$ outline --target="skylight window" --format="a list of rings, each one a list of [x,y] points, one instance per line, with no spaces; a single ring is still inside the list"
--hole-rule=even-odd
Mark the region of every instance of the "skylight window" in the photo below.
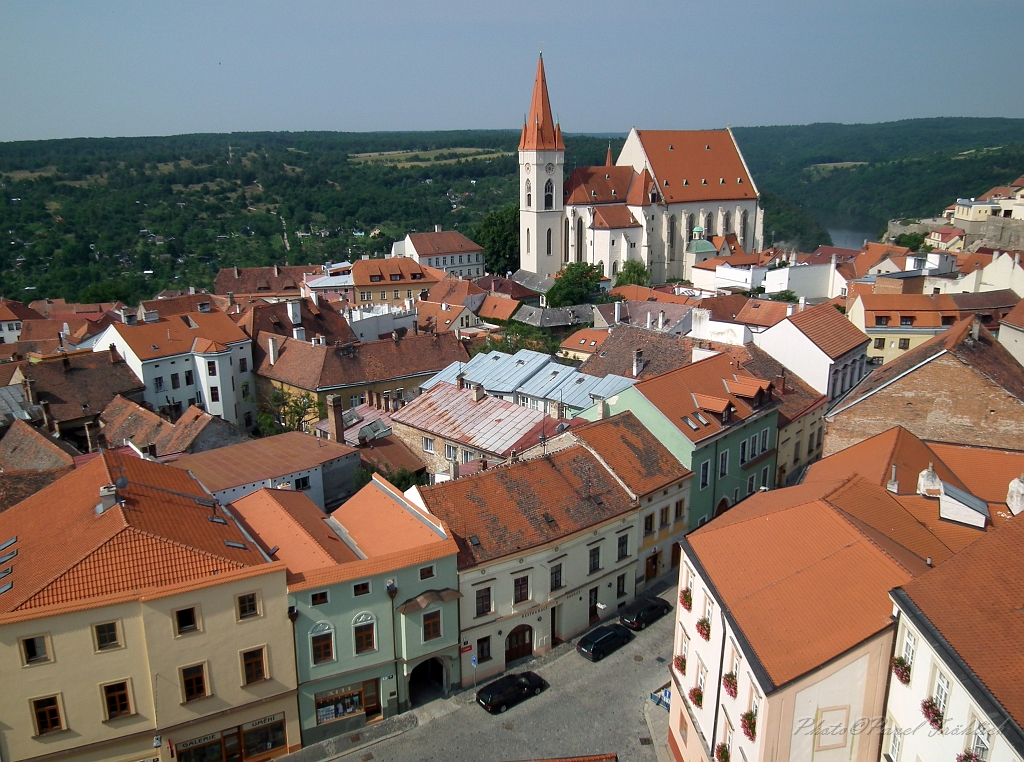
[[[248,548],[246,544],[234,541],[226,540],[224,542],[226,546],[233,548],[247,550]]]
[[[211,522],[223,525],[227,525],[227,520],[222,517],[218,516],[209,516],[208,518]]]
[[[480,542],[479,538],[475,535],[474,535],[469,538],[470,545],[475,546],[479,546]]]
[[[694,417],[702,424],[706,426],[710,425],[708,420],[698,411],[694,413]]]
[[[4,550],[12,545],[17,542],[17,535],[11,539],[0,544],[0,551]]]
[[[18,550],[16,549],[7,553],[0,557],[0,564],[6,563],[14,558],[18,555]]]
[[[10,590],[13,586],[13,582],[8,582],[1,586],[0,587],[0,595]]]
[[[699,430],[699,427],[692,421],[687,417],[683,415],[682,421],[690,428],[694,431]]]

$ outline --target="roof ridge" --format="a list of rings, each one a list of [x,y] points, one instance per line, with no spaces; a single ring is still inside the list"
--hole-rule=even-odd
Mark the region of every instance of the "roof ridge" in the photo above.
[[[262,487],[262,488],[239,499],[240,501],[251,496],[249,495],[261,495],[271,500],[280,508],[282,513],[287,517],[290,523],[296,527],[318,547],[331,557],[330,549],[325,546],[307,530],[305,526],[295,518],[285,506],[272,495],[272,488]],[[232,519],[238,522],[237,518],[232,514]]]

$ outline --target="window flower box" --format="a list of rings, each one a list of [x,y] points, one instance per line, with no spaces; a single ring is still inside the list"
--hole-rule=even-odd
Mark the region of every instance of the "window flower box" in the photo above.
[[[931,727],[941,732],[944,719],[943,714],[934,700],[935,699],[929,697],[922,701],[921,706],[922,713]]]
[[[977,754],[971,750],[967,750],[957,755],[956,762],[983,762],[983,759]]]
[[[673,660],[673,665],[678,672],[682,675],[686,675],[686,657],[680,655],[676,655]]]
[[[756,716],[753,711],[747,711],[740,715],[740,723],[742,731],[749,741],[756,741]]]
[[[708,641],[710,640],[711,624],[707,617],[702,617],[696,624],[696,631],[704,640]]]
[[[911,673],[911,665],[902,657],[896,657],[891,660],[891,667],[893,675],[904,685],[909,684]]]
[[[735,673],[730,672],[724,675],[722,679],[722,683],[726,693],[732,698],[736,698],[738,685],[737,677]]]
[[[688,697],[693,706],[700,708],[702,707],[703,697],[703,692],[700,688],[695,686],[688,691]]]
[[[692,592],[690,588],[685,588],[680,593],[679,600],[682,607],[687,611],[692,611]]]
[[[715,758],[716,762],[730,762],[730,753],[729,749],[725,743],[719,743],[716,748],[715,753]]]

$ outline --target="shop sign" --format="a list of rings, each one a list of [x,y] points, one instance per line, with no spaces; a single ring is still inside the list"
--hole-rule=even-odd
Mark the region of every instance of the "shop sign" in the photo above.
[[[279,713],[274,715],[256,720],[242,725],[242,730],[243,732],[277,722],[283,720],[284,716],[284,713]]]
[[[175,745],[175,749],[179,751],[209,743],[220,738],[221,738],[222,732],[217,732],[176,744]]]

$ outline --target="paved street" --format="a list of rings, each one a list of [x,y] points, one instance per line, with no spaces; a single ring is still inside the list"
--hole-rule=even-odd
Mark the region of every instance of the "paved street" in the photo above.
[[[514,707],[502,715],[491,715],[469,700],[473,691],[421,708],[418,713],[436,716],[413,730],[347,756],[345,760],[359,760],[369,751],[375,760],[394,762],[437,760],[503,761],[617,752],[622,762],[656,762],[653,746],[639,743],[650,735],[642,710],[650,692],[668,681],[668,661],[671,656],[672,617],[671,613],[641,632],[626,646],[597,664],[590,663],[573,650],[537,667],[527,663],[515,670],[534,669],[552,685],[546,692]],[[674,587],[662,595],[671,600]]]

